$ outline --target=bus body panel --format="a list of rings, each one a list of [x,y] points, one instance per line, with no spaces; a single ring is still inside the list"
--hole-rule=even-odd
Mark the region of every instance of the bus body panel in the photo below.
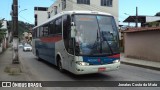
[[[84,74],[97,73],[106,72],[111,71],[118,70],[120,65],[120,62],[117,62],[117,63],[102,65],[96,65],[84,66],[76,65],[76,63],[74,68],[75,70],[71,73],[78,74],[76,75]],[[105,68],[105,70],[101,71],[98,70],[101,68]]]
[[[86,59],[83,59],[87,57],[82,56],[75,56],[75,58],[73,62],[72,63],[72,67],[71,65],[72,69],[70,69],[70,73],[71,72],[78,75],[79,74],[84,74],[95,73],[106,72],[111,71],[118,70],[120,66],[120,57],[113,57],[115,58],[111,57],[106,57],[108,56],[104,57],[94,57],[94,59],[91,63],[95,62],[93,63],[95,64],[89,65],[84,66],[86,65],[82,66],[84,65],[78,65],[76,62],[82,61],[80,62],[86,62]],[[106,59],[110,59],[112,60],[112,64],[110,60],[108,60],[106,64],[101,64],[103,63],[99,64],[99,58],[103,59],[102,60],[102,63],[104,58]],[[103,68],[106,70],[99,71],[99,69],[100,69]],[[117,60],[118,60],[118,62],[113,62]],[[93,57],[92,58],[93,60]]]
[[[61,36],[53,36],[49,37],[45,37],[38,39],[37,39],[34,41],[35,45],[36,49],[35,47],[35,52],[37,56],[51,63],[56,65],[55,54],[55,46],[56,42],[58,42],[62,40]]]
[[[56,53],[55,54],[56,56],[59,55],[62,63],[62,67],[66,69],[67,71],[68,69],[68,63],[66,59],[67,58],[65,54],[66,53],[65,48],[63,42],[63,40],[62,40],[58,42],[56,42],[55,47],[56,48],[55,51]],[[56,63],[57,65],[57,60]]]

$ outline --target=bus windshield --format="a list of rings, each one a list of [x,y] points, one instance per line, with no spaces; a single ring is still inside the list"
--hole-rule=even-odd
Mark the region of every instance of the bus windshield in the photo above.
[[[73,16],[75,23],[76,29],[75,46],[75,54],[78,55],[86,55],[90,56],[101,55],[111,55],[119,53],[118,33],[117,27],[113,17],[112,16],[102,15],[75,15]]]

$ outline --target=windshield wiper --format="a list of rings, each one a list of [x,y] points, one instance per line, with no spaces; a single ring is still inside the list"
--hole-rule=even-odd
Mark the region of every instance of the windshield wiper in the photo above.
[[[98,29],[97,32],[97,37],[95,43],[93,44],[92,49],[94,49],[96,47],[97,48],[100,38],[98,34]]]
[[[107,39],[107,38],[104,37],[103,31],[102,33],[102,39],[103,39],[105,38],[105,41],[106,41],[109,48],[111,52],[112,55],[113,53],[113,51]],[[104,40],[101,40],[103,41],[104,41]]]

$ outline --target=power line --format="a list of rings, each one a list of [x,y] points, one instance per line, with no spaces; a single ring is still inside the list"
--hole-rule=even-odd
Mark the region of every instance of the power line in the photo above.
[[[23,17],[24,16],[19,15],[21,18],[31,23],[32,24],[34,23],[30,21]]]

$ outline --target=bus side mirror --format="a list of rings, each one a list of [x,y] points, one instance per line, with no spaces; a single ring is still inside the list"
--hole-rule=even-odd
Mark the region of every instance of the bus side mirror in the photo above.
[[[71,26],[75,26],[75,23],[73,22],[71,22]]]
[[[76,32],[76,27],[75,26],[71,26],[71,38],[75,38]]]

